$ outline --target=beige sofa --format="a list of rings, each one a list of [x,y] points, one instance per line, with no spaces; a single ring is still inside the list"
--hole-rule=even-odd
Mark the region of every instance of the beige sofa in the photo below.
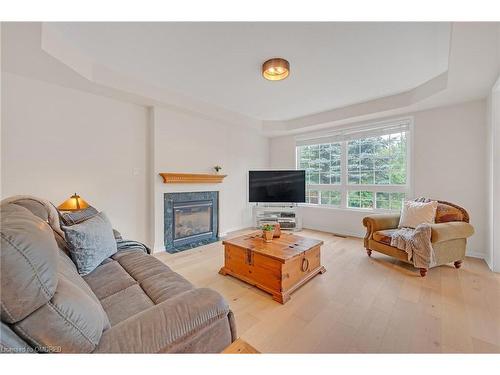
[[[471,236],[474,232],[473,226],[469,224],[469,216],[466,210],[461,207],[451,203],[442,201],[438,201],[438,206],[436,214],[435,223],[431,225],[431,242],[435,253],[436,261],[436,266],[453,263],[456,268],[460,268],[465,256],[467,238]],[[363,224],[367,230],[364,240],[364,245],[369,257],[375,251],[394,257],[405,262],[410,263],[406,252],[390,245],[391,241],[391,235],[398,227],[400,216],[399,212],[396,214],[376,214],[367,216],[363,220]],[[420,273],[423,278],[428,270],[424,268],[420,268]]]
[[[118,252],[85,277],[79,275],[73,262],[64,251],[64,239],[58,238],[47,222],[47,210],[34,200],[24,199],[0,206],[1,222],[1,316],[0,351],[5,352],[121,353],[175,353],[188,352],[219,353],[237,338],[233,315],[223,297],[213,290],[195,287],[156,258],[139,249],[130,249]]]

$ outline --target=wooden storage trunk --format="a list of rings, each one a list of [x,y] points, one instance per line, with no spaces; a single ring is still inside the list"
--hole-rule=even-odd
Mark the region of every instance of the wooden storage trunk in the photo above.
[[[326,272],[325,268],[321,266],[320,249],[323,242],[318,240],[283,233],[281,237],[267,243],[262,239],[259,232],[223,241],[225,249],[225,259],[224,264],[219,273],[225,275],[230,275],[257,287],[271,294],[276,301],[284,303],[290,299],[290,294],[317,274]]]

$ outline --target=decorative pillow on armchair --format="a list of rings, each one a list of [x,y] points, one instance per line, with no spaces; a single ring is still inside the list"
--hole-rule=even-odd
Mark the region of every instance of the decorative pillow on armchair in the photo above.
[[[62,226],[68,245],[71,257],[76,265],[80,275],[85,275],[91,272],[106,259],[117,252],[117,244],[114,235],[112,226],[106,215],[101,212],[82,223],[69,226]]]
[[[402,208],[401,213],[400,219],[398,227],[401,228],[405,227],[414,228],[421,224],[427,223],[428,224],[432,224],[435,222],[436,210],[437,210],[438,202],[436,201],[425,202],[405,201]]]

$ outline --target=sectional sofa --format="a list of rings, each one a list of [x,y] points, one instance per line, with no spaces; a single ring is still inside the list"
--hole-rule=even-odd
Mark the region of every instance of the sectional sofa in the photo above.
[[[0,348],[1,352],[125,353],[219,353],[237,338],[233,315],[223,297],[211,289],[197,288],[153,256],[149,255],[139,248],[119,251],[86,276],[81,277],[65,249],[64,239],[49,226],[47,209],[36,200],[22,199],[1,203],[1,315]]]

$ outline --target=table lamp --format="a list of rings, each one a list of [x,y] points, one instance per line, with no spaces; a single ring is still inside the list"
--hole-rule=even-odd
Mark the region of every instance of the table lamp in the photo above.
[[[59,205],[57,208],[62,211],[77,211],[85,209],[89,207],[89,204],[78,195],[75,193],[71,197]]]

